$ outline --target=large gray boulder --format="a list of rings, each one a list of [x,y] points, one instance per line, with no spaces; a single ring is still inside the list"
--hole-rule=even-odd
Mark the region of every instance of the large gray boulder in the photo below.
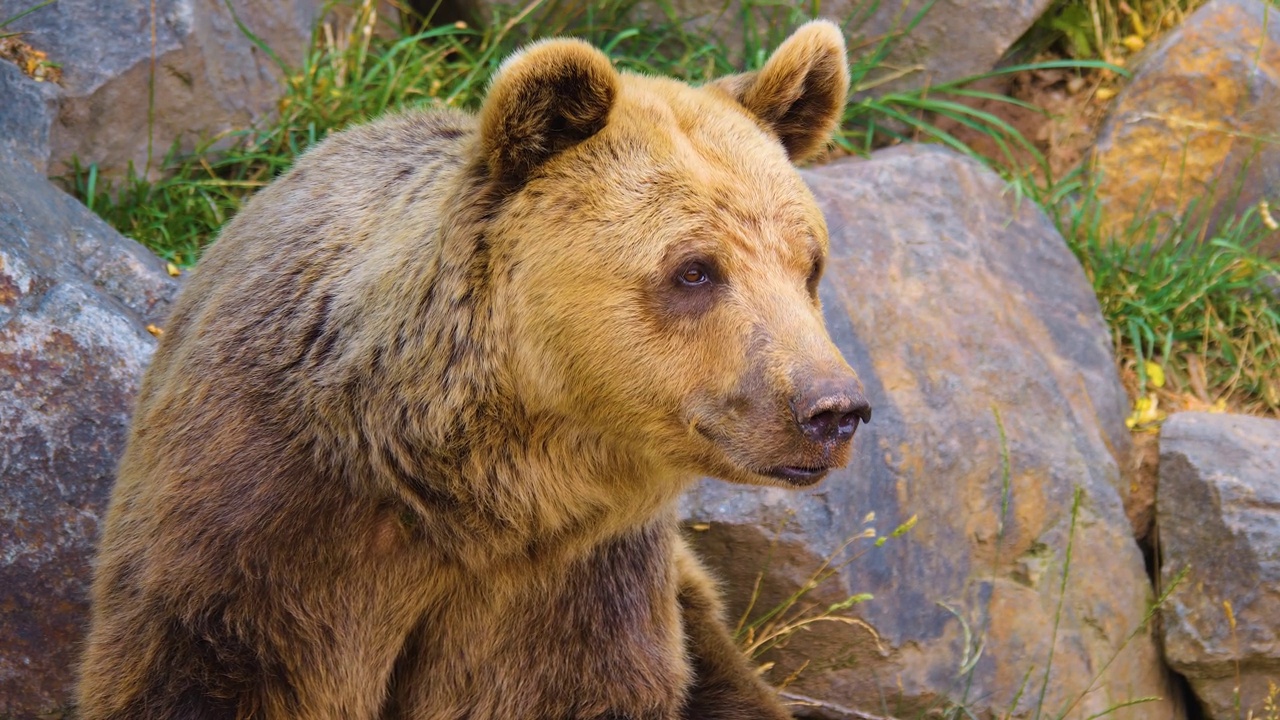
[[[156,342],[146,325],[160,325],[178,288],[159,260],[119,234],[0,145],[0,478],[0,669],[0,718],[59,717],[71,699],[80,642],[87,618],[90,564],[119,454],[123,447],[133,397]]]
[[[210,137],[230,129],[246,127],[255,119],[272,110],[279,95],[280,70],[239,28],[224,0],[57,0],[10,25],[5,32],[22,31],[22,38],[63,67],[56,120],[47,127],[49,172],[59,174],[75,155],[84,164],[99,162],[106,174],[120,175],[130,161],[140,170],[146,166],[149,146],[154,167],[177,139],[189,147],[201,135]],[[284,61],[299,65],[323,5],[322,0],[235,0],[232,4],[241,20]],[[33,0],[0,0],[0,18],[7,18],[38,3]],[[0,121],[12,110],[0,103]]]
[[[1172,667],[1186,676],[1211,720],[1260,717],[1270,682],[1280,683],[1280,421],[1245,416],[1181,412],[1170,417],[1161,428],[1157,518],[1162,558],[1161,579],[1168,586],[1183,571],[1187,574],[1162,612],[1165,654]]]
[[[871,593],[875,598],[834,613],[852,621],[815,623],[764,657],[774,662],[768,678],[780,683],[799,670],[786,691],[875,714],[909,718],[962,703],[977,717],[1033,717],[1040,705],[1045,717],[1086,718],[1124,701],[1153,695],[1162,699],[1116,712],[1111,718],[1179,718],[1152,634],[1143,624],[1153,590],[1120,500],[1120,463],[1131,447],[1124,421],[1127,405],[1095,295],[1079,264],[1045,214],[978,163],[937,147],[905,146],[803,172],[829,221],[832,251],[821,291],[828,328],[861,379],[874,409],[873,421],[857,430],[854,462],[810,492],[752,489],[705,481],[685,498],[683,510],[693,541],[726,583],[735,619],[757,593],[752,616],[778,607],[830,558],[836,574],[800,601],[818,612],[857,593]],[[915,529],[876,548],[870,538],[846,543],[872,526],[882,535],[915,515]],[[816,717],[842,717],[817,708],[797,708]],[[1073,501],[1080,498],[1072,532]]]

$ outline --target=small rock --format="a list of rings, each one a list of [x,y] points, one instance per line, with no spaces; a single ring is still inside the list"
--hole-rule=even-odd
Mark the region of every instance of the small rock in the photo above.
[[[1215,223],[1256,205],[1261,199],[1280,200],[1280,143],[1275,134],[1280,125],[1280,13],[1262,0],[1211,0],[1160,41],[1138,65],[1131,83],[1122,91],[1102,129],[1091,159],[1110,228],[1118,233],[1137,216],[1154,213],[1173,218],[1193,203]],[[1280,255],[1280,236],[1274,236],[1261,251],[1273,257]]]
[[[133,396],[156,342],[143,326],[161,322],[179,287],[156,257],[119,234],[0,145],[0,478],[0,609],[0,718],[56,717],[71,701],[81,637],[87,620],[90,565],[119,455],[123,448]]]
[[[808,493],[703,482],[686,497],[683,509],[692,540],[726,583],[735,620],[755,594],[755,617],[793,595],[831,557],[837,574],[803,600],[822,609],[860,592],[875,596],[845,611],[856,623],[818,622],[766,657],[776,663],[768,677],[776,683],[800,670],[788,690],[830,703],[891,717],[925,717],[963,699],[974,717],[1034,716],[1044,671],[1054,653],[1042,710],[1054,717],[1076,703],[1067,718],[1087,718],[1123,701],[1154,695],[1162,700],[1116,712],[1114,718],[1178,718],[1158,651],[1142,622],[1153,592],[1121,501],[1123,463],[1128,462],[1127,400],[1111,356],[1109,335],[1088,279],[1049,219],[1030,201],[1018,199],[998,176],[977,163],[935,146],[904,146],[876,153],[868,161],[846,160],[803,172],[829,221],[831,253],[821,291],[828,329],[863,382],[874,410],[872,422],[856,430],[854,462]],[[881,537],[915,515],[919,521],[907,535],[875,548],[873,539],[848,541],[873,526]],[[1060,594],[1075,489],[1082,491],[1065,597]]]
[[[1249,715],[1260,719],[1269,681],[1280,684],[1280,421],[1245,416],[1188,412],[1172,415],[1161,428],[1157,519],[1162,559],[1161,578],[1167,587],[1185,569],[1187,573],[1162,612],[1166,658],[1173,668],[1186,676],[1211,720],[1228,720]],[[1239,712],[1235,703],[1239,686]]]

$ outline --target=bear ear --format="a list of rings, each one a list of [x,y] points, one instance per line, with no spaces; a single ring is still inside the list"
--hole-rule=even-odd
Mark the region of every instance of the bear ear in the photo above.
[[[726,93],[759,118],[781,141],[793,162],[798,163],[814,156],[825,147],[841,118],[850,83],[844,38],[838,26],[827,20],[816,20],[804,24],[779,46],[759,71],[721,78],[710,85]]]
[[[602,129],[619,90],[620,76],[604,53],[582,41],[569,39],[550,39],[533,44],[507,59],[496,73],[480,113],[480,143],[491,172],[501,182],[514,185],[522,183],[531,172],[554,155],[590,137]]]

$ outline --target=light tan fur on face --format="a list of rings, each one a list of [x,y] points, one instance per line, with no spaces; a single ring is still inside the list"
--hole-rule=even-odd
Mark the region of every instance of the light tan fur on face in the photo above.
[[[798,29],[760,72],[694,88],[669,80],[618,74],[605,56],[579,41],[547,41],[530,47],[504,64],[478,117],[442,111],[403,113],[343,132],[317,146],[248,205],[211,247],[180,298],[143,385],[106,525],[94,592],[94,618],[81,687],[81,718],[622,719],[788,717],[733,646],[720,617],[714,590],[677,535],[672,500],[699,473],[750,483],[780,482],[760,472],[778,464],[826,468],[848,460],[848,441],[808,441],[797,432],[794,406],[816,381],[857,384],[823,328],[815,287],[827,240],[822,217],[791,165],[821,149],[838,119],[848,84],[840,32],[827,22]],[[717,282],[708,292],[684,293],[682,264],[698,258],[715,265]]]

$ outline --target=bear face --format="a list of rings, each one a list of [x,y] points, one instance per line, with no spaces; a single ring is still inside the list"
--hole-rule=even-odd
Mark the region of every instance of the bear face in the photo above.
[[[831,24],[815,22],[799,29],[759,71],[696,88],[672,80],[617,73],[601,53],[576,41],[545,41],[506,62],[481,113],[480,141],[493,175],[510,188],[488,234],[496,259],[493,271],[507,278],[495,306],[507,310],[512,381],[531,411],[576,418],[640,457],[651,475],[681,478],[700,473],[749,484],[808,485],[848,460],[853,429],[871,415],[858,381],[825,331],[817,291],[827,251],[827,231],[822,215],[793,166],[821,149],[838,119],[848,86],[842,38]]]

